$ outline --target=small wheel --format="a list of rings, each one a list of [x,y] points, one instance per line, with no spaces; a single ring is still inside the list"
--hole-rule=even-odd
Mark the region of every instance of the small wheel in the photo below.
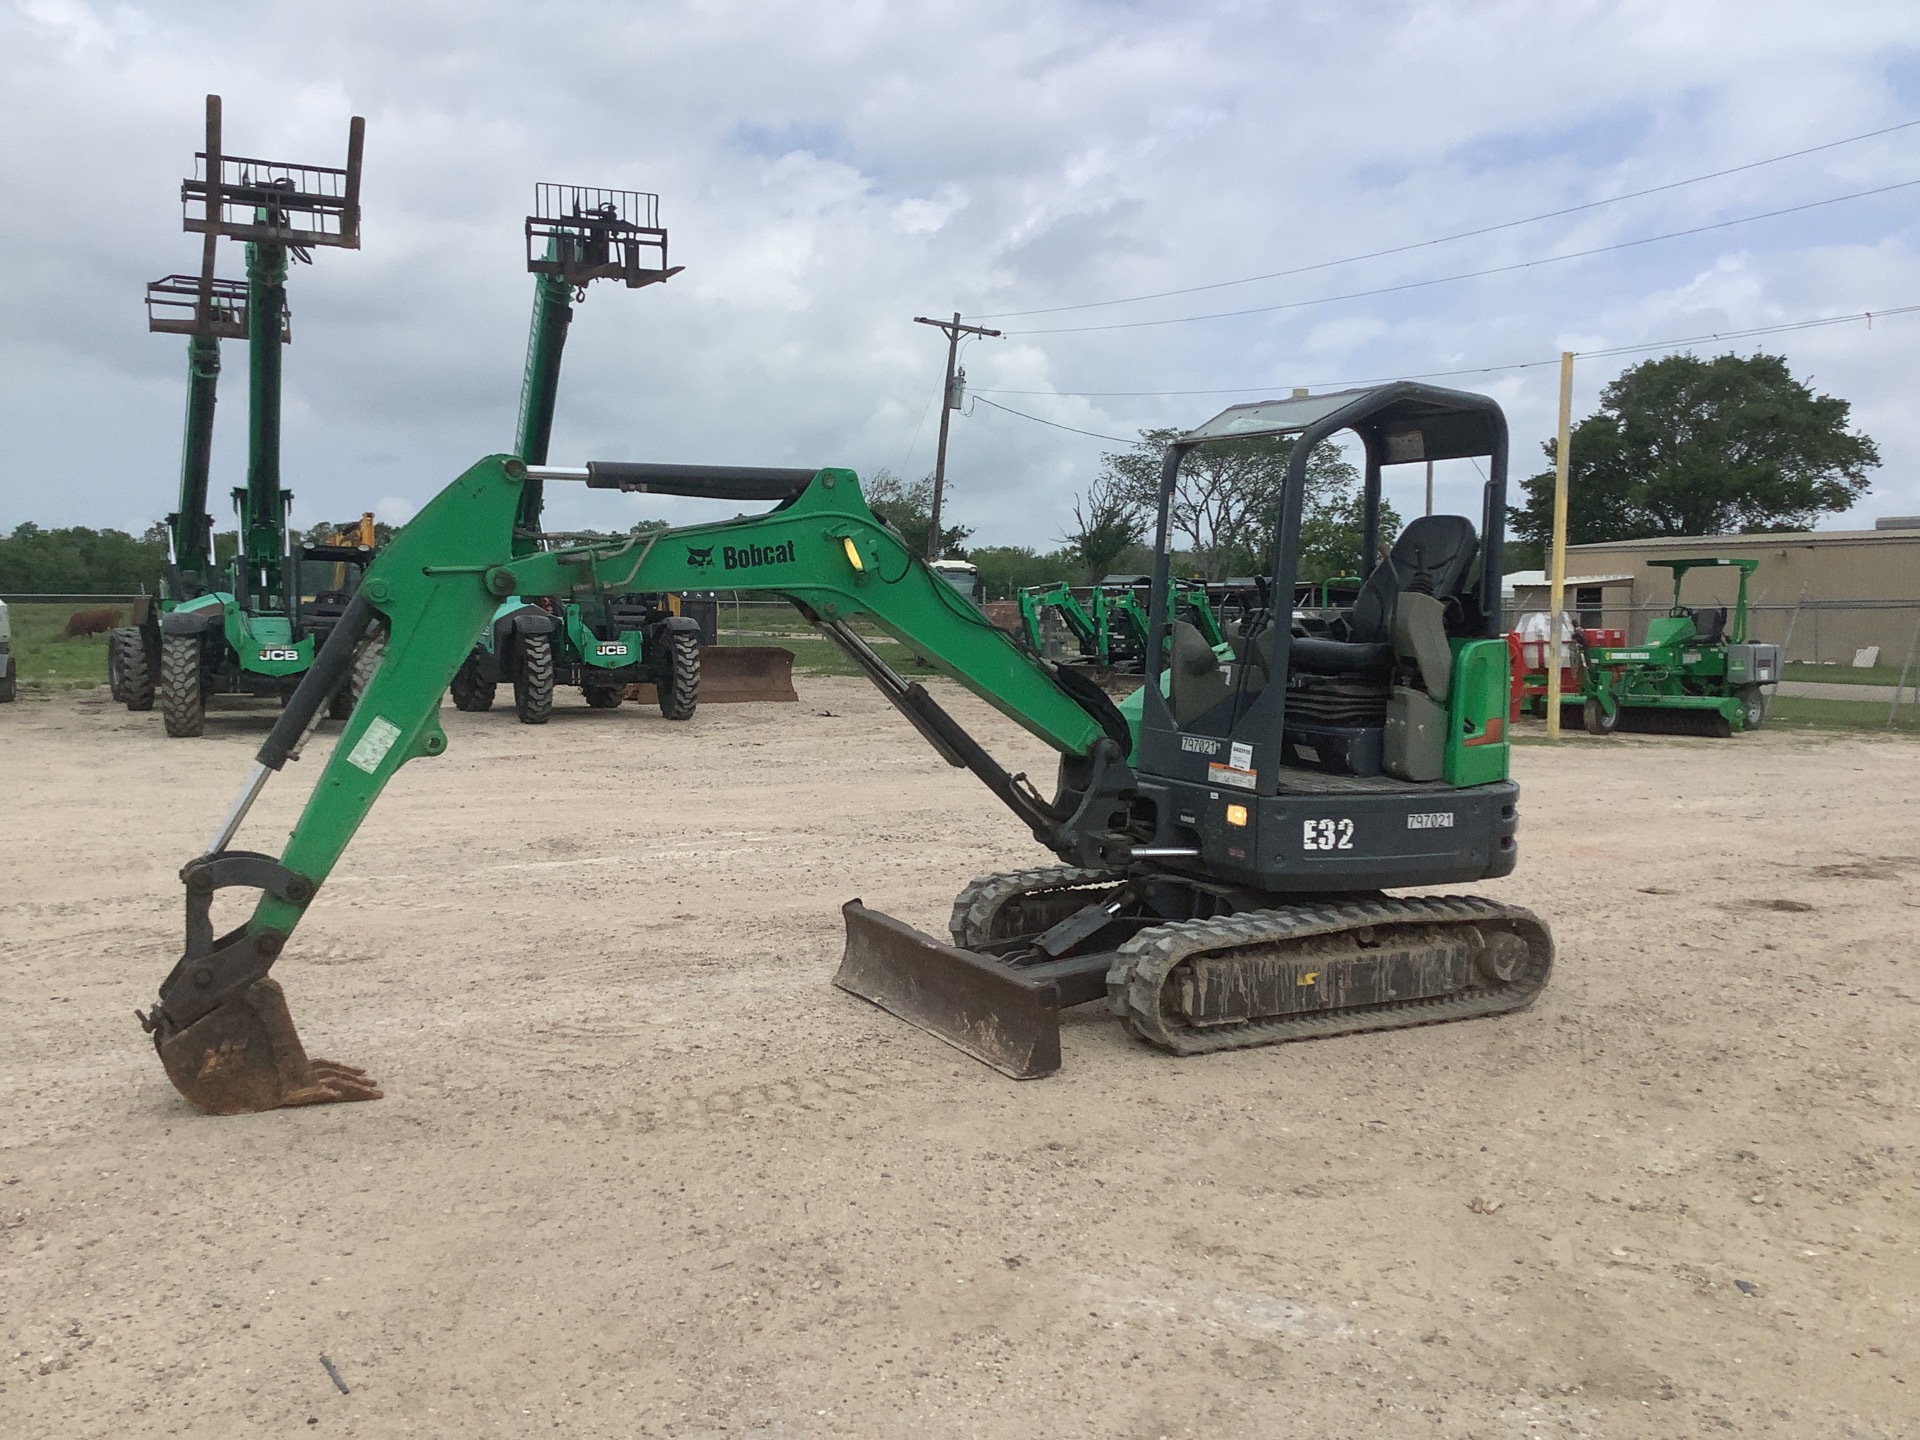
[[[591,708],[603,710],[619,709],[624,699],[624,686],[607,687],[603,686],[582,686],[586,704]]]
[[[1545,720],[1547,713],[1547,701],[1544,695],[1531,697],[1526,704],[1527,712],[1532,718]]]
[[[700,674],[700,641],[698,635],[690,632],[673,632],[669,638],[669,677],[656,686],[659,705],[665,718],[676,721],[690,720],[697,708]]]
[[[465,712],[484,712],[491,708],[496,698],[497,684],[483,678],[478,654],[470,654],[452,678],[449,689],[456,709]]]
[[[1620,722],[1620,713],[1617,709],[1608,713],[1597,698],[1590,697],[1584,702],[1583,713],[1584,728],[1590,733],[1596,735],[1607,735],[1617,732]]]
[[[163,635],[159,687],[166,735],[177,738],[189,738],[204,735],[205,699],[202,674],[203,636],[197,635]]]
[[[1741,703],[1741,729],[1754,730],[1761,727],[1765,719],[1765,699],[1762,687],[1755,685],[1739,687],[1734,693]]]
[[[526,635],[520,642],[519,666],[514,681],[516,715],[522,724],[536,725],[547,723],[553,706],[554,684],[554,664],[551,638],[547,635]]]

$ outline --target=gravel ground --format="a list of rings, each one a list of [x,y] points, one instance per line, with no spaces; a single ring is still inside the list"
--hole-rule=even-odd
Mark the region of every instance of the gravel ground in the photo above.
[[[369,1067],[388,1089],[383,1102],[213,1120],[178,1099],[132,1020],[178,952],[179,867],[210,834],[273,712],[219,709],[197,742],[82,693],[5,706],[0,1001],[15,1020],[0,1066],[0,1433],[10,1437],[190,1435],[1109,1437],[1906,1436],[1920,1431],[1920,1083],[1918,747],[1909,742],[1765,733],[1722,742],[1625,736],[1516,749],[1525,818],[1520,871],[1487,891],[1533,907],[1556,928],[1560,965],[1541,1002],[1521,1016],[1183,1061],[1146,1050],[1094,1007],[1068,1017],[1060,1075],[1017,1085],[828,985],[840,951],[839,903],[854,895],[935,932],[969,877],[1046,860],[967,775],[947,769],[860,680],[800,680],[800,705],[709,707],[684,726],[642,709],[561,708],[545,730],[448,710],[449,754],[408,768],[375,811],[277,968],[312,1051]],[[312,755],[270,787],[239,843],[275,849],[319,769]],[[1037,743],[962,696],[953,707],[1012,767],[1052,773]]]

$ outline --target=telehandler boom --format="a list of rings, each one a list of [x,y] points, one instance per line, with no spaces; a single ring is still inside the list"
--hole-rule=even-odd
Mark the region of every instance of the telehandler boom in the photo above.
[[[440,494],[384,550],[273,732],[207,851],[186,865],[186,950],[142,1019],[175,1086],[199,1108],[221,1114],[380,1095],[359,1069],[306,1058],[271,968],[385,783],[404,762],[445,752],[438,699],[491,608],[506,594],[563,594],[586,572],[614,591],[703,589],[715,580],[784,597],[846,653],[949,763],[972,771],[1060,863],[976,880],[956,898],[947,944],[850,900],[840,984],[1017,1078],[1058,1069],[1060,1008],[1104,999],[1138,1037],[1181,1055],[1500,1013],[1525,1007],[1547,981],[1553,950],[1547,927],[1527,910],[1478,896],[1391,898],[1383,891],[1500,877],[1516,865],[1517,788],[1507,776],[1506,646],[1498,636],[1507,439],[1501,411],[1486,397],[1402,383],[1235,408],[1173,442],[1163,467],[1146,675],[1132,723],[1085,677],[1032,655],[960,597],[866,506],[851,472],[595,463],[582,470],[534,469],[509,455],[484,459]],[[1296,435],[1276,539],[1270,595],[1293,595],[1307,457],[1316,443],[1346,429],[1366,445],[1367,554],[1374,554],[1383,463],[1487,456],[1482,534],[1464,516],[1427,517],[1409,524],[1329,637],[1301,636],[1254,612],[1230,666],[1170,607],[1168,502],[1184,456],[1214,439]],[[512,527],[527,479],[778,505],[766,514],[582,548],[513,556]],[[228,848],[265,780],[299,752],[366,623],[386,628],[387,650],[278,858]],[[1006,771],[918,684],[904,681],[851,626],[867,619],[1054,748],[1062,758],[1052,796]],[[208,919],[214,893],[231,886],[260,892],[250,919],[217,938]]]

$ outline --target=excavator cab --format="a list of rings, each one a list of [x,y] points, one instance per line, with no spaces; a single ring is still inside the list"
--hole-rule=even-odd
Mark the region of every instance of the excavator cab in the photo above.
[[[1488,398],[1400,381],[1384,386],[1233,407],[1175,442],[1163,463],[1161,523],[1148,654],[1154,658],[1143,694],[1138,766],[1142,780],[1163,785],[1175,811],[1196,814],[1188,789],[1239,793],[1256,801],[1335,783],[1354,794],[1387,791],[1408,783],[1465,786],[1505,779],[1504,693],[1496,693],[1497,649],[1507,450],[1504,417]],[[1223,440],[1275,436],[1293,441],[1265,596],[1295,595],[1307,459],[1315,446],[1345,430],[1364,446],[1364,551],[1378,558],[1349,603],[1312,627],[1263,606],[1250,609],[1239,627],[1234,664],[1214,665],[1201,635],[1171,614],[1167,508],[1182,462],[1197,448]],[[1382,474],[1389,465],[1455,458],[1485,459],[1488,469],[1479,517],[1432,514],[1412,521],[1382,555],[1380,540]],[[1231,859],[1216,828],[1195,820],[1183,840],[1221,862]]]

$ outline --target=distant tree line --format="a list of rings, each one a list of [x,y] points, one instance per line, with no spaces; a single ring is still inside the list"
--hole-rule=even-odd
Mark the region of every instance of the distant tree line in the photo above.
[[[167,553],[165,528],[156,524],[139,537],[118,529],[64,528],[46,529],[27,521],[0,539],[0,592],[57,593],[131,593],[155,590]]]

